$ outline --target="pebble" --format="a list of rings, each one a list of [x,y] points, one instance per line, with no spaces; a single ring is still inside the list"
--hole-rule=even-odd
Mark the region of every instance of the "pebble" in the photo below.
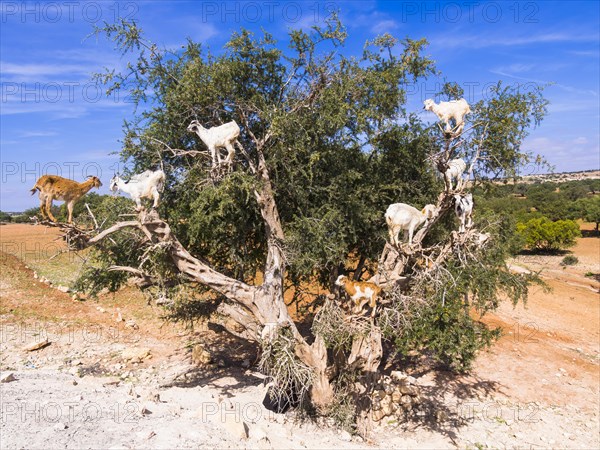
[[[0,383],[8,383],[14,381],[18,380],[17,379],[14,375],[14,374],[10,372],[0,377]]]

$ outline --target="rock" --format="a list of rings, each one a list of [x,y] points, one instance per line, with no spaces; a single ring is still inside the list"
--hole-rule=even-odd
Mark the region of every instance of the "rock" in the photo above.
[[[65,286],[59,285],[55,287],[57,288],[56,289],[64,293],[68,293],[70,292],[70,288]]]
[[[374,422],[378,422],[382,420],[385,416],[384,411],[380,409],[372,412],[372,418]]]
[[[56,423],[53,428],[56,430],[61,431],[59,430],[64,430],[68,428],[67,424],[60,422],[58,423]]]
[[[386,416],[391,415],[394,411],[394,406],[392,402],[391,396],[386,396],[385,398],[381,400],[381,410],[384,414],[384,416]]]
[[[134,329],[135,330],[139,329],[139,327],[135,321],[136,320],[130,319],[125,322],[125,327]]]
[[[158,390],[151,390],[145,394],[145,398],[148,402],[149,401],[156,403],[161,403],[161,401],[160,394]]]
[[[385,398],[386,394],[385,391],[381,390],[375,390],[373,393],[373,397],[378,399],[381,400],[381,399]]]
[[[345,442],[349,442],[352,440],[352,436],[348,431],[344,430],[343,430],[340,435],[340,440],[341,440]]]
[[[244,421],[239,418],[237,414],[225,414],[225,419],[224,426],[227,432],[233,437],[239,439],[247,439],[249,434],[248,425]]]
[[[121,381],[121,379],[116,377],[111,377],[101,384],[105,387],[110,386],[114,386],[118,385]]]
[[[8,372],[10,373],[4,374],[0,377],[0,383],[8,383],[14,381],[18,380],[17,379],[12,372]]]
[[[27,346],[23,348],[23,351],[25,351],[29,352],[38,350],[47,346],[51,344],[47,338],[46,339],[36,342]]]
[[[145,359],[151,356],[151,352],[149,348],[139,347],[126,348],[126,349],[122,351],[122,359],[126,361],[137,362],[141,362]]]
[[[407,395],[416,396],[420,393],[419,392],[416,386],[413,386],[405,384],[399,386],[398,389],[402,394]]]
[[[72,385],[76,386],[77,384],[78,386],[78,383],[74,378],[72,381]]]
[[[390,395],[394,392],[395,388],[395,386],[391,383],[387,382],[385,383],[384,384],[384,390],[385,394]]]
[[[252,429],[249,429],[250,437],[255,440],[259,441],[263,439],[267,439],[268,441],[268,435],[264,428],[260,426],[253,426]]]
[[[71,367],[68,372],[70,374],[76,376],[81,376],[81,368],[77,366],[73,367]]]
[[[398,371],[393,371],[390,373],[390,377],[395,381],[400,382],[404,381],[407,377],[407,376],[404,372]]]
[[[210,364],[212,361],[212,357],[210,353],[206,350],[202,344],[196,344],[192,349],[192,354],[191,358],[193,363],[201,366]]]
[[[77,366],[82,365],[82,361],[78,359],[76,359],[71,361],[71,366]]]
[[[217,362],[217,366],[223,368],[221,367],[226,367],[226,364],[224,360],[223,359],[219,359]]]
[[[152,414],[152,413],[149,409],[144,406],[141,411],[142,416],[146,416]]]
[[[412,400],[410,396],[408,395],[403,395],[400,400],[400,404],[404,409],[408,410],[412,409]]]
[[[401,390],[397,389],[392,393],[392,402],[396,404],[398,404],[399,403],[402,396]]]

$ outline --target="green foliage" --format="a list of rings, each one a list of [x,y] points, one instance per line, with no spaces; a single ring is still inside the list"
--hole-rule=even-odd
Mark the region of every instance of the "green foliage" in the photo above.
[[[509,255],[512,234],[507,226],[511,218],[500,217],[484,226],[493,237],[492,241],[483,249],[472,249],[469,253],[453,254],[445,267],[425,277],[417,277],[418,281],[411,291],[414,297],[423,299],[419,302],[395,301],[393,307],[394,315],[386,315],[382,323],[382,330],[386,338],[393,342],[397,350],[403,355],[412,351],[427,352],[439,362],[456,371],[465,371],[469,369],[478,351],[492,343],[499,336],[500,330],[490,330],[486,325],[475,318],[475,314],[481,317],[497,308],[501,298],[508,298],[515,304],[520,301],[526,301],[530,283],[543,284],[537,275],[523,275],[510,272],[505,262]],[[398,323],[404,324],[399,328]]]
[[[579,263],[579,261],[577,257],[573,255],[568,255],[564,257],[561,262],[560,265],[565,266],[571,265],[575,265]]]
[[[129,275],[124,272],[107,270],[113,265],[130,266],[137,266],[144,254],[144,240],[140,232],[131,229],[115,235],[100,245],[92,248],[88,264],[84,265],[81,275],[73,286],[74,290],[88,293],[93,296],[97,295],[103,288],[107,288],[110,292],[114,292],[124,285]],[[121,220],[123,214],[131,214],[132,201],[123,197],[101,196],[101,199],[93,211],[98,224],[104,224],[100,231]],[[152,258],[161,258],[160,252],[156,255],[153,254]]]
[[[7,213],[0,211],[0,222],[11,222],[12,220],[12,216]]]
[[[569,220],[564,220],[552,221],[545,217],[529,219],[526,223],[519,222],[516,228],[517,232],[522,235],[528,248],[532,250],[556,251],[572,247],[576,242],[576,238],[580,237],[581,233],[576,222]]]
[[[253,192],[261,180],[254,175],[247,158],[236,158],[234,170],[217,183],[211,182],[209,159],[204,155],[193,156],[170,149],[205,151],[205,146],[186,126],[195,118],[208,128],[235,119],[241,126],[240,142],[251,160],[267,166],[285,238],[281,244],[287,256],[286,287],[305,293],[308,285],[327,289],[338,270],[354,270],[350,261],[362,261],[372,273],[385,242],[386,228],[383,216],[389,203],[402,202],[421,207],[436,200],[443,186],[430,160],[440,150],[438,127],[426,128],[418,115],[406,112],[406,86],[437,72],[431,59],[425,56],[426,40],[397,39],[387,34],[366,43],[361,56],[345,56],[340,48],[346,38],[346,29],[335,18],[311,31],[291,30],[287,49],[266,32],[259,37],[244,29],[234,33],[218,56],[191,40],[184,49],[174,53],[160,50],[144,38],[138,25],[123,22],[98,29],[114,39],[125,55],[132,51],[133,60],[122,74],[111,70],[97,78],[111,91],[129,84],[131,96],[140,112],[126,123],[122,157],[135,171],[162,166],[168,176],[160,212],[184,246],[218,270],[247,282],[255,282],[266,259],[266,230]],[[400,328],[388,326],[387,338],[403,349],[419,348],[433,353],[438,359],[459,370],[468,368],[477,350],[491,341],[495,334],[470,316],[463,299],[468,298],[480,314],[495,308],[505,293],[514,301],[526,299],[528,278],[508,273],[504,262],[515,245],[513,220],[492,214],[502,205],[489,205],[486,214],[495,234],[493,247],[479,254],[479,261],[466,265],[456,255],[434,283],[415,283],[410,292],[425,299],[428,306]],[[525,164],[544,161],[520,149],[523,138],[543,119],[547,104],[539,88],[526,93],[498,82],[485,99],[472,106],[473,138],[456,149],[468,160],[479,151],[481,159],[475,172],[480,175],[513,175]],[[161,289],[180,281],[161,248],[149,249],[137,231],[127,231],[104,243],[83,279],[94,292],[103,284],[114,290],[127,279],[123,272],[105,272],[112,265],[139,265],[161,280]],[[263,350],[264,367],[287,390],[310,384],[308,378],[290,378],[294,372],[304,373],[290,353],[289,337],[284,334]],[[330,349],[347,350],[349,339],[359,331],[346,329],[338,320],[328,329],[317,319],[313,331],[323,336]],[[427,237],[432,241],[446,241],[455,222],[449,213]],[[452,98],[463,94],[455,83],[445,83],[444,94]],[[266,137],[263,160],[259,160],[256,141]],[[306,294],[308,303],[315,300],[316,294]]]
[[[600,196],[596,195],[597,196],[582,198],[578,199],[573,205],[571,209],[572,218],[580,218],[587,222],[595,223],[596,232],[598,231],[600,222]]]

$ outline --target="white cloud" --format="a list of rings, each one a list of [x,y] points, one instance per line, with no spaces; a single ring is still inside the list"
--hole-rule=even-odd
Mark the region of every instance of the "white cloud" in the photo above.
[[[395,21],[390,19],[385,19],[387,20],[382,20],[374,24],[370,29],[374,34],[380,35],[386,33],[391,33],[395,30],[399,28],[399,24]]]
[[[489,47],[524,46],[524,45],[541,44],[564,42],[597,42],[598,38],[598,34],[582,34],[575,31],[569,32],[551,32],[534,35],[519,36],[507,37],[509,36],[484,37],[480,34],[474,35],[467,35],[459,33],[454,36],[442,35],[444,36],[435,36],[430,39],[431,46],[443,49],[453,49],[457,48],[478,49]]]

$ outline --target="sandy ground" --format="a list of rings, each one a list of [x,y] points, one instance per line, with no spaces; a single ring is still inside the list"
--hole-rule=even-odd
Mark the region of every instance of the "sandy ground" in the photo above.
[[[407,424],[390,423],[373,431],[368,441],[319,423],[301,422],[292,414],[275,414],[261,406],[266,390],[262,376],[247,363],[254,361],[252,350],[214,327],[199,326],[192,330],[160,320],[160,309],[146,305],[146,299],[132,289],[82,302],[39,281],[40,276],[61,281],[70,275],[57,273],[78,265],[75,259],[48,263],[49,246],[55,246],[56,230],[30,225],[0,226],[0,367],[3,377],[11,373],[16,380],[0,384],[0,448],[443,448],[599,448],[600,360],[599,282],[588,274],[600,274],[600,238],[582,237],[573,251],[580,263],[563,269],[559,264],[563,257],[521,257],[512,263],[531,270],[544,269],[543,275],[553,290],[549,293],[534,287],[527,305],[514,308],[506,301],[486,322],[504,327],[505,336],[488,351],[481,354],[471,375],[460,377],[438,371],[414,372],[424,398],[434,402],[436,410],[422,411]],[[204,368],[191,363],[191,348],[199,342],[206,346],[217,364]],[[50,344],[31,353],[23,348],[47,338]]]

